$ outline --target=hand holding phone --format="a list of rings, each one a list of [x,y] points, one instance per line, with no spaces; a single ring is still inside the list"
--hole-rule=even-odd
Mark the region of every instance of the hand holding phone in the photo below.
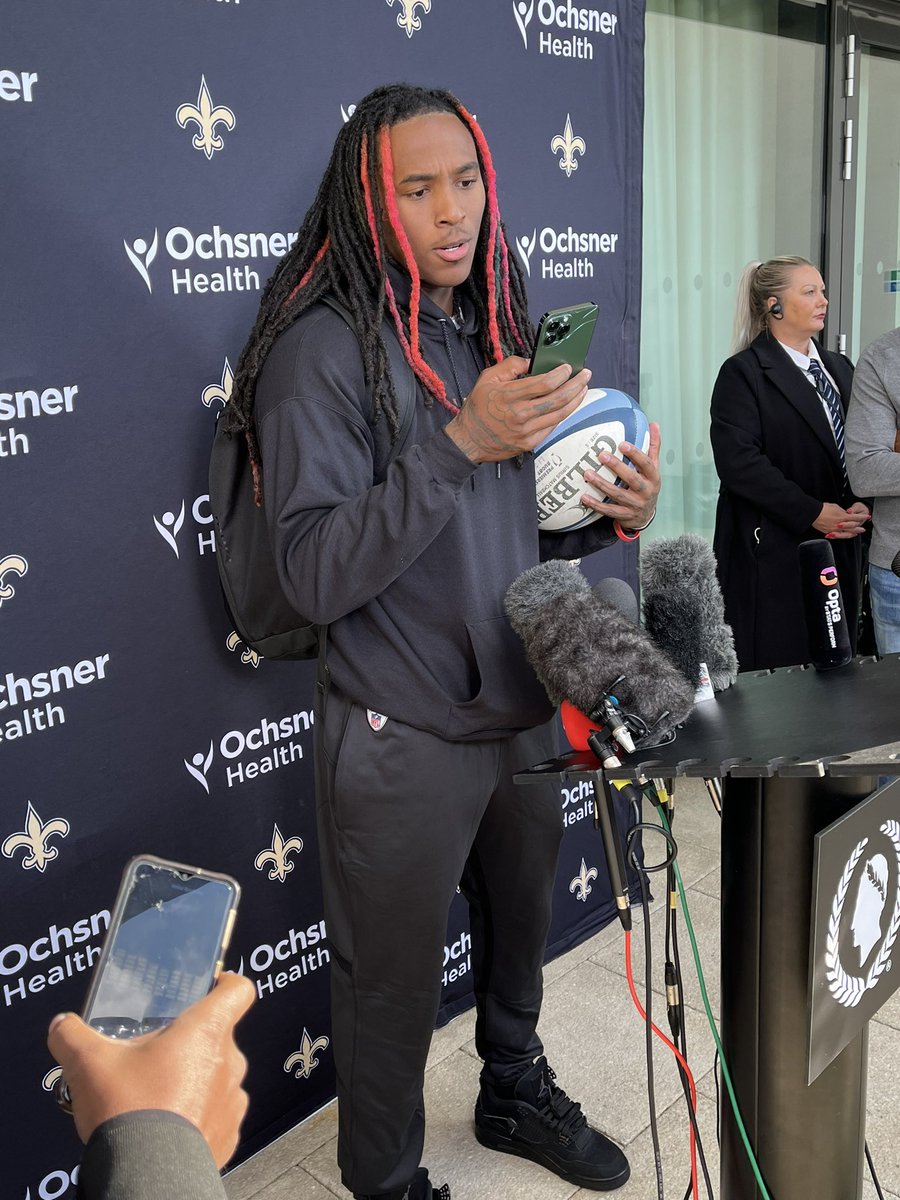
[[[529,368],[529,375],[543,374],[564,363],[571,365],[573,377],[583,369],[598,317],[598,306],[591,301],[564,308],[556,308],[544,313],[539,323]]]
[[[168,1027],[136,1039],[116,1040],[102,1036],[72,1013],[56,1016],[48,1032],[48,1048],[63,1069],[70,1096],[69,1102],[79,1136],[85,1144],[102,1123],[124,1113],[145,1110],[172,1111],[187,1119],[202,1132],[220,1169],[232,1157],[249,1100],[241,1086],[247,1062],[234,1043],[234,1028],[256,998],[252,982],[240,976],[225,972],[211,992],[174,1019]]]
[[[209,991],[221,971],[238,904],[240,887],[232,877],[148,856],[137,856],[127,864],[104,945],[90,984],[82,1014],[84,1021],[110,1038],[131,1038],[165,1026]]]

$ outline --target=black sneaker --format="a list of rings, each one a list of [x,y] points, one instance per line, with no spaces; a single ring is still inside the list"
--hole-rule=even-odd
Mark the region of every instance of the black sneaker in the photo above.
[[[578,1103],[571,1100],[555,1082],[555,1074],[541,1056],[513,1085],[503,1089],[482,1076],[480,1093],[475,1108],[475,1130],[477,1140],[486,1147],[530,1159],[579,1187],[602,1191],[615,1190],[629,1179],[630,1167],[622,1150],[601,1133],[590,1127]]]
[[[410,1184],[403,1188],[375,1194],[362,1194],[354,1193],[354,1200],[451,1200],[450,1187],[446,1184],[434,1188],[430,1181],[427,1169],[419,1168]]]

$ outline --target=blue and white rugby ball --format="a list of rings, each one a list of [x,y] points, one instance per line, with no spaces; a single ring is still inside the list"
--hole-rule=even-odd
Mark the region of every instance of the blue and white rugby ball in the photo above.
[[[618,446],[624,440],[647,452],[650,439],[648,420],[636,402],[625,393],[611,389],[590,389],[578,409],[559,424],[554,430],[534,451],[538,524],[541,532],[567,532],[588,525],[603,514],[582,508],[579,499],[589,488],[582,479],[586,469],[593,469],[610,482],[616,478],[611,470],[600,463],[599,454],[605,452],[623,458]]]

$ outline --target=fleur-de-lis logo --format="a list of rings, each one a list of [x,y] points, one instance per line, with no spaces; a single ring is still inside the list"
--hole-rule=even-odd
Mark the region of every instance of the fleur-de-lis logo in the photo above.
[[[355,112],[357,106],[354,104],[350,104],[346,108],[342,105],[340,106],[343,123],[346,124]]]
[[[204,406],[210,408],[217,403],[221,406],[216,413],[217,420],[221,411],[226,405],[231,394],[233,383],[233,373],[226,355],[220,383],[206,386],[201,395],[201,400]]]
[[[518,253],[529,276],[530,276],[530,258],[536,246],[536,229],[534,229],[530,239],[526,234],[515,239],[516,248]]]
[[[56,1066],[46,1073],[42,1080],[42,1086],[43,1090],[52,1093],[57,1080],[62,1077],[63,1071],[62,1067]]]
[[[276,822],[273,832],[272,846],[258,854],[254,860],[254,864],[257,870],[263,870],[266,864],[271,861],[272,866],[268,874],[269,879],[284,882],[285,878],[294,868],[294,863],[288,861],[288,855],[294,852],[300,852],[303,848],[303,842],[301,838],[293,836],[285,840]]]
[[[400,11],[397,16],[397,25],[406,31],[408,38],[412,37],[414,33],[422,28],[422,21],[416,14],[416,9],[420,7],[425,14],[431,11],[431,0],[399,0]],[[395,0],[387,0],[388,6],[393,6]]]
[[[596,868],[592,867],[588,869],[584,859],[582,857],[580,873],[576,877],[571,880],[569,887],[570,893],[574,893],[579,901],[586,902],[587,896],[591,893],[592,889],[590,885],[590,880],[598,878],[598,872]]]
[[[580,136],[574,136],[570,115],[568,113],[563,134],[553,138],[550,144],[551,149],[554,154],[562,150],[562,155],[559,166],[570,178],[573,171],[577,170],[578,164],[574,156],[576,152],[584,155],[586,151],[586,144]]]
[[[257,651],[251,647],[245,645],[240,660],[243,663],[251,665],[255,668],[258,668],[261,657]],[[240,636],[236,631],[232,631],[229,635],[226,641],[226,645],[229,651],[235,652],[242,644],[242,640]]]
[[[28,569],[27,561],[19,555],[8,555],[0,561],[0,608],[4,601],[12,599],[15,594],[12,584],[5,582],[5,575],[14,574],[20,577],[24,576]]]
[[[330,1043],[329,1039],[324,1036],[317,1037],[315,1040],[311,1039],[306,1028],[304,1027],[301,1041],[300,1050],[291,1054],[284,1063],[284,1072],[291,1073],[294,1069],[295,1078],[309,1078],[312,1072],[319,1064],[316,1055],[318,1051],[327,1049]]]
[[[224,106],[214,106],[204,76],[202,76],[196,105],[183,104],[176,110],[176,120],[181,128],[185,129],[190,121],[197,124],[200,132],[192,138],[192,145],[206,155],[210,160],[215,152],[222,149],[224,145],[223,137],[215,132],[216,126],[222,124],[229,132],[235,128],[236,120],[233,111]]]
[[[24,831],[13,834],[7,837],[0,848],[4,856],[11,859],[17,849],[23,849],[27,851],[20,865],[25,869],[36,869],[43,874],[48,863],[58,857],[58,848],[48,844],[52,836],[66,837],[70,831],[69,822],[62,818],[53,818],[45,824],[30,802],[28,804]]]

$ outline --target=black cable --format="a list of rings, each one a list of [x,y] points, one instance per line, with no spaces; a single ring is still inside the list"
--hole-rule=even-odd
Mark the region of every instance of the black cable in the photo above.
[[[647,1065],[647,1085],[651,1133],[654,1155],[658,1200],[664,1200],[664,1191],[661,1153],[657,1123],[652,1046],[652,987],[650,979],[651,948],[650,913],[646,871],[636,867],[636,856],[632,852],[632,836],[640,825],[639,821],[629,833],[627,842],[629,862],[637,873],[640,888],[644,930],[645,976],[645,1049]]]
[[[867,1141],[865,1141],[865,1155],[871,1177],[877,1194],[878,1200],[884,1200],[884,1195],[879,1182]]]
[[[678,1011],[673,1021],[672,1005],[667,1005],[670,1028],[673,1034],[673,1042],[686,1060],[686,1032],[681,999],[683,991],[680,957],[678,953],[677,934],[671,902],[671,895],[675,887],[674,864],[678,851],[677,845],[670,831],[674,815],[671,804],[668,809],[669,830],[658,824],[635,822],[626,839],[626,860],[638,877],[644,904],[645,876],[665,869],[668,892],[666,899],[666,911],[667,969],[670,946],[675,957],[671,964],[678,993]],[[714,1192],[691,1094],[689,1078],[677,1058],[676,1063],[685,1098],[703,1174],[707,1195],[714,1200]],[[650,867],[638,863],[633,843],[639,831],[647,829],[664,838],[668,852],[661,862]],[[648,994],[651,956],[647,926],[648,916],[645,907],[645,965]],[[659,798],[651,784],[645,795],[659,805]],[[694,1183],[691,1178],[684,1199],[689,1197]],[[650,1009],[647,1013],[647,1027],[649,1036]],[[667,998],[670,982],[667,978]]]
[[[688,1058],[687,1033],[682,1000],[684,994],[683,979],[677,933],[676,908],[672,901],[676,886],[673,861],[667,869],[666,946],[666,964],[667,1011],[673,1040],[686,1062]],[[691,1097],[689,1081],[679,1061],[678,1069],[704,1173],[704,1180],[708,1196],[713,1197],[712,1187]],[[674,824],[674,805],[669,803],[667,816],[670,833]],[[686,1188],[684,1200],[689,1200],[694,1179],[690,1177]]]
[[[716,1134],[717,1146],[721,1147],[721,1113],[719,1077],[719,1053],[717,1048],[715,1052],[714,1061],[714,1076],[716,1096]],[[710,798],[713,802],[714,809],[721,820],[722,816],[721,803],[717,804],[713,796],[713,792],[710,788],[710,781],[705,779],[703,780]]]

